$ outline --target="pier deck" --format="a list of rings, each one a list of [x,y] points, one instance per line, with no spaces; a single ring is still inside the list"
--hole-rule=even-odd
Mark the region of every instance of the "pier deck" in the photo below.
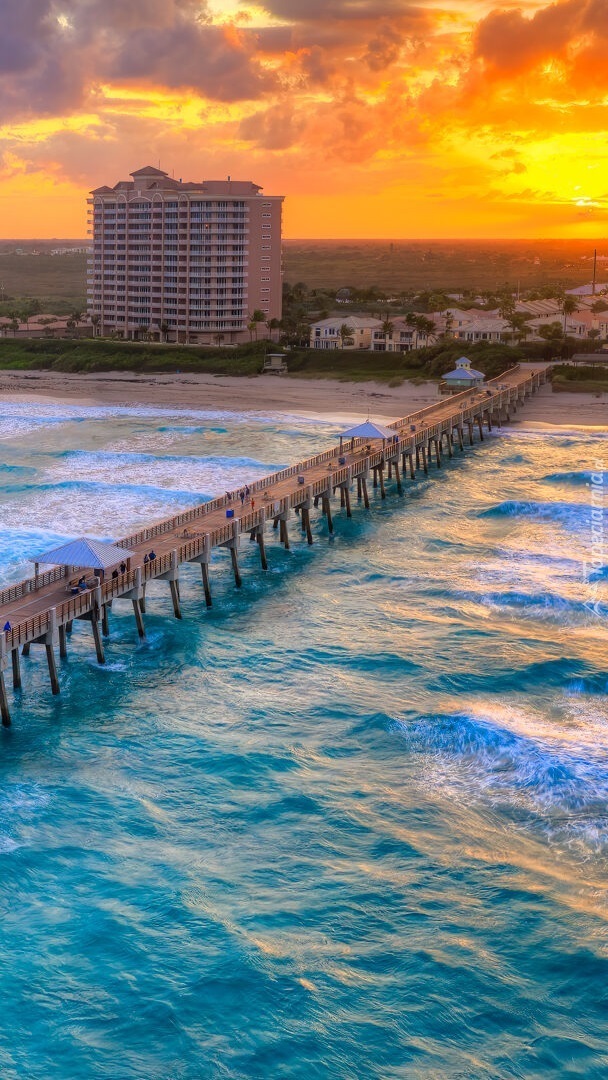
[[[45,645],[53,694],[59,691],[54,648],[58,640],[61,657],[66,656],[67,634],[76,618],[91,622],[98,662],[105,662],[99,623],[107,634],[109,606],[116,600],[131,600],[139,635],[144,636],[143,617],[147,581],[161,579],[169,583],[175,616],[180,618],[179,566],[189,561],[201,564],[206,604],[211,607],[209,568],[212,551],[220,546],[230,549],[236,586],[241,584],[238,556],[240,536],[247,535],[258,542],[262,568],[266,570],[265,527],[269,521],[278,529],[281,542],[289,548],[288,520],[292,511],[300,514],[301,529],[311,544],[310,511],[320,503],[331,534],[333,530],[331,498],[339,489],[341,505],[351,514],[350,491],[356,481],[358,497],[369,507],[368,480],[385,496],[385,473],[394,478],[400,491],[406,473],[413,479],[421,468],[427,474],[432,456],[439,467],[445,452],[452,456],[455,445],[462,451],[466,437],[472,445],[476,427],[481,440],[485,429],[507,418],[545,379],[546,365],[515,367],[478,389],[456,394],[387,426],[396,434],[381,447],[358,440],[342,449],[338,446],[250,484],[250,496],[242,506],[240,498],[228,499],[225,495],[158,522],[114,543],[124,549],[128,571],[72,596],[69,582],[83,571],[76,568],[58,567],[0,591],[0,627],[9,622],[11,629],[0,634],[0,710],[3,726],[11,725],[4,672],[12,664],[13,688],[21,687],[19,651],[29,652],[31,644]],[[153,550],[156,557],[152,562],[143,560]]]

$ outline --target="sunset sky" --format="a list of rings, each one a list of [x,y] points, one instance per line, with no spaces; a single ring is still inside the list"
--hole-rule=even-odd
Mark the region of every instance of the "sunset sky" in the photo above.
[[[449,0],[414,3],[367,0],[209,0],[9,0],[0,6],[0,237],[84,236],[86,194],[90,188],[123,179],[133,170],[152,163],[185,180],[251,178],[271,194],[285,194],[285,235],[292,238],[605,237],[608,208],[608,0],[561,0],[555,4]]]

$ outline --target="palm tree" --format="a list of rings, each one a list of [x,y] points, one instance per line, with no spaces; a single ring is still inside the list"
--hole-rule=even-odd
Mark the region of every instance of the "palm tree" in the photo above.
[[[213,339],[219,348],[224,340],[225,335],[221,332],[217,332],[213,335]]]
[[[577,310],[578,303],[574,297],[565,295],[562,300],[561,304],[563,316],[563,330],[564,338],[566,335],[566,323],[567,317]]]
[[[93,332],[94,336],[97,336],[97,329],[101,320],[101,316],[97,313],[93,313],[90,320],[93,327]]]
[[[388,339],[392,336],[394,329],[394,325],[389,319],[385,319],[382,324],[382,330],[384,335],[385,347],[385,351],[388,351]]]
[[[269,332],[269,336],[271,341],[273,340],[273,331],[280,328],[280,321],[276,318],[272,318],[267,320],[266,321],[266,326]]]
[[[255,335],[256,342],[258,338],[258,327],[260,323],[264,323],[266,318],[265,314],[259,309],[255,309],[249,317],[248,327],[252,340],[254,335]]]
[[[167,341],[168,333],[170,328],[168,323],[163,321],[159,325],[159,330],[161,335],[161,339],[166,343]]]
[[[531,316],[514,311],[505,319],[511,331],[511,337],[515,339],[516,343],[520,343],[526,336],[529,330],[527,326],[527,320]]]
[[[428,341],[429,338],[435,336],[436,328],[434,322],[423,315],[416,316],[415,325],[417,335]]]
[[[353,337],[354,333],[354,329],[344,322],[340,327],[338,333],[341,340],[341,346],[344,350],[346,340]]]

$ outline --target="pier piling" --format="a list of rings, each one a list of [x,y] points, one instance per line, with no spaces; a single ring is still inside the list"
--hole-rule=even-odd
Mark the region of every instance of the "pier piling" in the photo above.
[[[145,638],[145,632],[140,602],[137,598],[132,600],[134,614],[139,638]]]
[[[21,675],[19,653],[18,649],[11,650],[12,670],[13,689],[16,690],[21,689],[22,684]]]
[[[0,669],[0,712],[2,727],[7,728],[11,726],[11,720],[4,676],[4,672]]]

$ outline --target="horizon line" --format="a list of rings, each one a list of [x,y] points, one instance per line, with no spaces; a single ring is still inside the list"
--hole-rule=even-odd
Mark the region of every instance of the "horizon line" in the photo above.
[[[562,237],[537,237],[533,236],[507,237],[488,236],[484,237],[371,237],[292,237],[283,236],[281,241],[295,243],[408,243],[520,243],[545,243],[550,242],[587,244],[608,243],[608,236],[595,238]],[[76,242],[89,246],[91,242],[88,237],[46,236],[36,236],[22,237],[0,237],[0,243],[11,243],[41,241]]]

